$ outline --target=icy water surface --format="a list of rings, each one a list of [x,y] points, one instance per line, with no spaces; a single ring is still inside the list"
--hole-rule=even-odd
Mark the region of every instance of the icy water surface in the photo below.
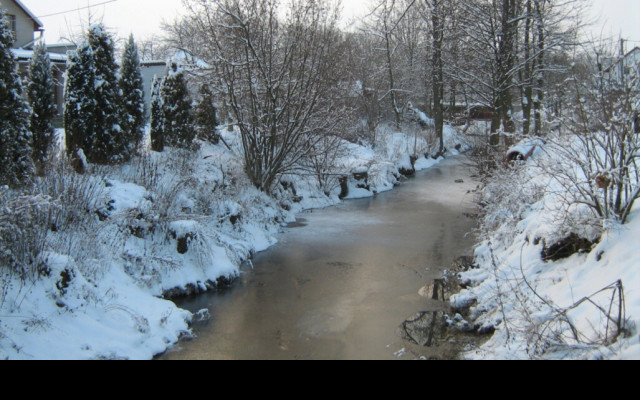
[[[372,199],[352,200],[333,208],[304,213],[296,224],[281,235],[279,244],[255,257],[254,267],[243,270],[241,278],[232,288],[182,301],[177,304],[193,312],[208,308],[211,315],[210,321],[193,326],[198,339],[182,342],[161,358],[168,359],[387,359],[444,358],[456,353],[451,350],[423,348],[407,342],[398,335],[398,328],[406,320],[423,311],[430,311],[439,306],[419,294],[423,287],[439,277],[458,256],[469,253],[474,239],[466,234],[474,228],[474,221],[463,214],[471,212],[472,198],[468,191],[476,187],[464,158],[453,158],[419,174],[392,192],[382,194]]]

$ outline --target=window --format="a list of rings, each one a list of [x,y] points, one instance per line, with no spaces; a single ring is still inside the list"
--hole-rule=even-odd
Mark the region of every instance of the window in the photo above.
[[[7,15],[8,21],[9,19],[9,24],[13,33],[15,40],[16,35],[17,35],[16,16],[14,15]]]

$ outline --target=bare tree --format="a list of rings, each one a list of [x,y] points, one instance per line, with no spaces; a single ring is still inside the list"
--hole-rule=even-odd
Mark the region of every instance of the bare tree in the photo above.
[[[269,193],[280,176],[296,169],[300,160],[314,151],[319,140],[333,126],[334,114],[339,112],[340,105],[335,102],[339,78],[335,73],[335,52],[342,37],[336,27],[339,14],[329,2],[314,0],[295,2],[286,7],[277,0],[264,1],[256,0],[186,0],[188,22],[192,24],[194,44],[183,49],[209,67],[207,77],[214,81],[225,97],[240,132],[244,153],[246,174],[257,188]]]
[[[523,20],[520,32],[518,61],[515,68],[518,72],[518,84],[521,93],[523,116],[523,133],[527,136],[531,131],[538,136],[543,135],[543,115],[545,107],[545,100],[550,84],[545,78],[552,80],[554,75],[564,75],[569,68],[569,63],[562,60],[567,58],[558,56],[574,49],[578,44],[578,32],[582,26],[582,14],[586,3],[582,0],[575,0],[562,2],[547,0],[523,0],[519,16]]]
[[[637,108],[640,103],[640,77],[636,74],[630,75],[623,79],[612,79],[607,71],[599,71],[596,58],[588,60],[592,70],[590,79],[582,79],[577,67],[574,72],[573,79],[566,81],[571,84],[574,95],[571,113],[562,120],[562,125],[568,134],[552,141],[552,150],[558,154],[558,162],[545,166],[562,185],[561,197],[566,207],[585,206],[592,211],[595,218],[595,224],[602,228],[606,225],[606,221],[615,221],[625,224],[636,201],[640,196],[640,171],[637,166],[640,159],[640,136],[637,132],[638,124],[638,113]]]
[[[396,0],[381,0],[376,5],[374,9],[370,14],[368,20],[364,22],[363,30],[365,33],[377,39],[374,43],[376,50],[381,51],[384,56],[384,69],[386,76],[387,90],[379,100],[387,99],[390,103],[390,108],[393,112],[395,122],[398,127],[402,123],[402,106],[400,102],[398,93],[401,89],[397,86],[396,65],[396,54],[399,44],[395,37],[396,29],[398,24],[396,10],[398,3]]]
[[[444,76],[444,67],[443,52],[445,36],[445,27],[449,0],[425,0],[430,10],[432,45],[432,63],[433,85],[433,97],[434,115],[436,135],[439,139],[439,149],[437,155],[438,157],[444,154],[444,94],[445,85]]]
[[[152,35],[152,36],[147,37],[142,40],[138,41],[138,46],[140,58],[141,61],[152,61],[163,60],[169,58],[167,54],[166,47],[162,39],[156,36]]]
[[[360,122],[359,126],[347,137],[354,142],[360,141],[375,146],[377,139],[377,130],[383,119],[383,113],[382,94],[387,91],[384,77],[379,68],[381,55],[375,48],[374,42],[378,40],[365,33],[358,32],[345,34],[345,43],[346,47],[342,61],[344,65],[345,76],[348,76],[355,90],[354,103]]]

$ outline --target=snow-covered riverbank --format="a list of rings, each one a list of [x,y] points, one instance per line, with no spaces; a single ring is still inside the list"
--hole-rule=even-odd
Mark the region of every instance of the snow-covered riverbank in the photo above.
[[[223,146],[203,145],[196,155],[171,151],[160,154],[153,153],[120,168],[98,168],[75,184],[76,195],[84,194],[88,204],[82,212],[90,213],[89,223],[73,233],[54,228],[46,234],[45,251],[41,253],[39,277],[20,278],[5,272],[0,308],[0,359],[84,359],[115,358],[148,359],[164,351],[182,335],[189,334],[189,323],[194,316],[160,297],[167,294],[200,292],[226,283],[238,274],[240,264],[274,244],[282,226],[295,220],[295,214],[305,209],[327,207],[339,203],[347,185],[348,198],[364,197],[392,189],[402,178],[400,171],[412,168],[410,156],[419,147],[428,147],[424,138],[388,130],[382,135],[376,149],[350,144],[346,145],[347,151],[336,163],[341,175],[348,178],[334,185],[328,195],[318,187],[314,177],[287,176],[271,198],[252,187],[244,174],[236,134],[225,131],[225,139],[234,151],[229,151]],[[447,145],[452,154],[456,145],[468,146],[448,127]],[[419,158],[413,166],[416,170],[428,168],[439,161]]]
[[[559,182],[558,177],[548,173],[547,166],[559,164],[557,151],[549,144],[538,148],[528,162],[506,170],[489,184],[482,195],[486,214],[483,222],[484,240],[475,250],[477,267],[461,274],[461,281],[468,288],[452,298],[452,305],[461,311],[467,310],[465,317],[480,332],[495,332],[490,340],[478,350],[464,356],[471,359],[640,359],[640,345],[637,328],[640,311],[640,274],[640,254],[637,250],[637,242],[640,235],[640,209],[636,204],[628,224],[622,225],[612,221],[605,222],[606,226],[595,227],[585,222],[589,211],[577,204],[566,209],[567,189]]]

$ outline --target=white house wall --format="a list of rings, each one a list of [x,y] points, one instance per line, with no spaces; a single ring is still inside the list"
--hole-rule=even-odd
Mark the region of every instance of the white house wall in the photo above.
[[[28,44],[34,40],[34,21],[18,6],[12,1],[0,0],[0,9],[5,9],[9,15],[16,15],[16,41],[13,47],[19,48]]]

